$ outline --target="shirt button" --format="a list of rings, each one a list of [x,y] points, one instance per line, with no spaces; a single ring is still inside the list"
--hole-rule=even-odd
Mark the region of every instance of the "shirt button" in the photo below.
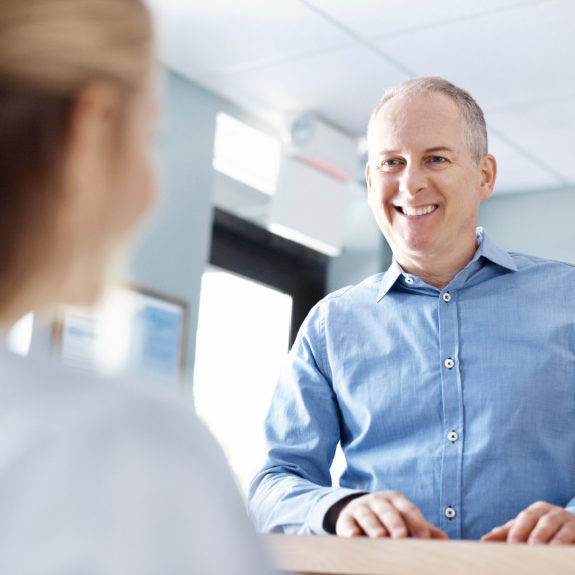
[[[444,364],[446,368],[451,369],[454,367],[454,361],[450,358],[446,360],[445,360]]]
[[[450,506],[445,509],[445,516],[449,519],[453,519],[456,515],[456,511]]]
[[[448,302],[452,299],[451,298],[450,294],[446,292],[447,293],[444,293],[442,297],[445,302]]]
[[[413,284],[414,282],[413,278],[406,276],[405,278],[405,282],[409,284]]]
[[[458,434],[453,430],[451,431],[450,431],[448,435],[448,439],[452,442],[454,442],[458,440]]]

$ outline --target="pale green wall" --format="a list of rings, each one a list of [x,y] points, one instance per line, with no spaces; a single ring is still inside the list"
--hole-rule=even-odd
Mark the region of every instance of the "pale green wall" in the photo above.
[[[201,278],[209,255],[212,213],[211,198],[213,171],[211,167],[215,126],[215,117],[221,106],[221,102],[211,94],[174,73],[168,73],[165,80],[164,125],[160,136],[158,157],[159,161],[160,197],[159,210],[132,255],[131,266],[132,278],[135,283],[188,301],[188,315],[185,356],[185,384],[189,385],[193,368]]]
[[[573,222],[575,215],[575,189],[562,189],[564,190],[534,192],[510,195],[496,196],[482,203],[479,214],[478,223],[487,230],[491,238],[506,251],[516,251],[567,262],[575,263],[575,226]]]

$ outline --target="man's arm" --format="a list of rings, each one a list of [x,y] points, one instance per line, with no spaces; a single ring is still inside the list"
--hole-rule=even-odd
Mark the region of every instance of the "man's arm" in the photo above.
[[[279,532],[305,534],[314,533],[325,534],[324,521],[327,511],[340,500],[352,494],[362,492],[350,489],[332,488],[329,470],[340,438],[340,412],[336,396],[332,386],[331,373],[322,336],[322,311],[319,303],[312,311],[304,323],[289,355],[287,364],[279,379],[265,424],[267,447],[267,457],[263,467],[253,480],[250,488],[249,503],[250,513],[258,529],[263,532]]]
[[[322,336],[322,316],[319,304],[312,311],[302,327],[277,385],[266,422],[267,460],[250,487],[249,504],[251,516],[258,529],[263,532],[281,532],[295,534],[321,534],[336,533],[341,536],[367,535],[373,537],[387,536],[400,537],[408,536],[446,538],[445,534],[426,521],[419,510],[402,495],[392,492],[368,494],[360,490],[332,488],[329,470],[341,435],[340,428],[341,415],[332,384],[332,375]]]

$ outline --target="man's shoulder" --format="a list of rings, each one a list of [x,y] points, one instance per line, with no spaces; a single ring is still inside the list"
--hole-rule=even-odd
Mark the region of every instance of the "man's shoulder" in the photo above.
[[[332,319],[337,318],[341,320],[350,320],[356,317],[359,310],[377,302],[377,298],[382,277],[386,274],[382,273],[368,277],[357,285],[351,285],[332,292],[327,295],[316,304],[309,313],[304,324],[305,330],[309,330],[314,324],[318,330],[328,317]]]
[[[530,269],[535,271],[550,272],[562,272],[568,274],[575,274],[575,264],[567,262],[533,255],[519,252],[508,252],[510,257],[512,258],[519,271],[525,270],[526,271]]]
[[[373,301],[375,301],[382,279],[386,272],[376,274],[365,279],[361,282],[359,284],[347,286],[329,294],[319,303],[327,303],[341,301],[348,303],[351,300],[357,300],[368,299],[372,296]]]

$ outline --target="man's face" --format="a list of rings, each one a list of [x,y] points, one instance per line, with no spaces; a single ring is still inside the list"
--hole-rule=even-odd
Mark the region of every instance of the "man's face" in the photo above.
[[[379,111],[370,134],[370,158],[367,168],[368,200],[378,224],[400,263],[423,257],[444,257],[448,254],[456,254],[462,243],[474,238],[480,200],[487,200],[493,186],[485,186],[484,160],[476,167],[467,147],[462,140],[460,112],[457,104],[444,94],[436,93],[430,96],[391,99]]]

